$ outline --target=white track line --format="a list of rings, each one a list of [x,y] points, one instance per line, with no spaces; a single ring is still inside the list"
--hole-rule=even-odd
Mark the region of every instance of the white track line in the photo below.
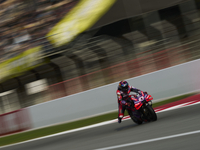
[[[46,136],[42,137],[29,140],[17,143],[4,146],[0,147],[0,149],[3,148],[11,146],[13,146],[26,143],[35,141],[44,139],[57,136],[70,133],[79,131],[88,129],[101,126],[117,122],[117,119],[112,119],[114,120],[107,121],[100,123],[88,126],[75,129],[62,132]],[[193,105],[200,104],[200,101],[192,104],[188,104],[187,106],[186,103],[182,104],[167,108],[163,110],[158,111],[155,113],[158,113],[168,111],[175,109],[181,108],[183,107],[191,106]],[[124,117],[127,118],[122,120],[127,120],[131,118],[129,117]],[[182,105],[186,105],[184,106]],[[178,106],[180,107],[177,107]]]
[[[198,130],[196,131],[189,132],[178,134],[173,135],[162,137],[156,138],[147,140],[141,141],[130,143],[119,145],[108,147],[97,149],[95,150],[109,150],[119,148],[131,146],[141,144],[152,142],[163,140],[166,140],[167,139],[179,137],[189,135],[200,133],[200,130]]]

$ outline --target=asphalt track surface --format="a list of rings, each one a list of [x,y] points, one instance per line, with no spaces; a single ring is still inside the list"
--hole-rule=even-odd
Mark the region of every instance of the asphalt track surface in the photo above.
[[[109,149],[125,149],[130,150],[134,149],[145,150],[175,150],[200,150],[200,104],[195,105],[191,106],[168,111],[157,113],[158,119],[156,122],[145,123],[141,125],[137,125],[130,120],[123,121],[120,125],[116,122],[111,124],[93,128],[75,132],[62,135],[34,141],[7,147],[3,148],[0,148],[0,150],[89,150],[100,149],[104,150]]]

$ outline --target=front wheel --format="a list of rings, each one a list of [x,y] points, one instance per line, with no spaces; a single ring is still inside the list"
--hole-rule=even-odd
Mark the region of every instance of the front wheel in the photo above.
[[[146,105],[148,106],[145,106],[144,111],[144,115],[145,113],[146,119],[147,117],[149,121],[156,121],[157,119],[157,115],[154,110],[150,105]]]

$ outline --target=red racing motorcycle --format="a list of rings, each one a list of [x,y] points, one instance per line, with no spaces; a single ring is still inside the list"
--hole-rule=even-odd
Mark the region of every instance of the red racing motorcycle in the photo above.
[[[141,94],[134,95],[130,95],[130,106],[128,107],[127,108],[128,113],[132,120],[137,124],[142,124],[144,122],[148,122],[155,121],[157,120],[157,116],[153,108],[152,107],[152,101],[153,97],[145,92],[141,92]]]

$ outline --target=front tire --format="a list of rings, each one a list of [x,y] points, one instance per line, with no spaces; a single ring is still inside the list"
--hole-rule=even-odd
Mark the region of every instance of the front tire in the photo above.
[[[145,109],[144,115],[145,113],[146,119],[147,117],[149,121],[156,121],[157,119],[157,115],[154,110],[150,105],[146,105],[148,106],[145,106],[144,110]]]

